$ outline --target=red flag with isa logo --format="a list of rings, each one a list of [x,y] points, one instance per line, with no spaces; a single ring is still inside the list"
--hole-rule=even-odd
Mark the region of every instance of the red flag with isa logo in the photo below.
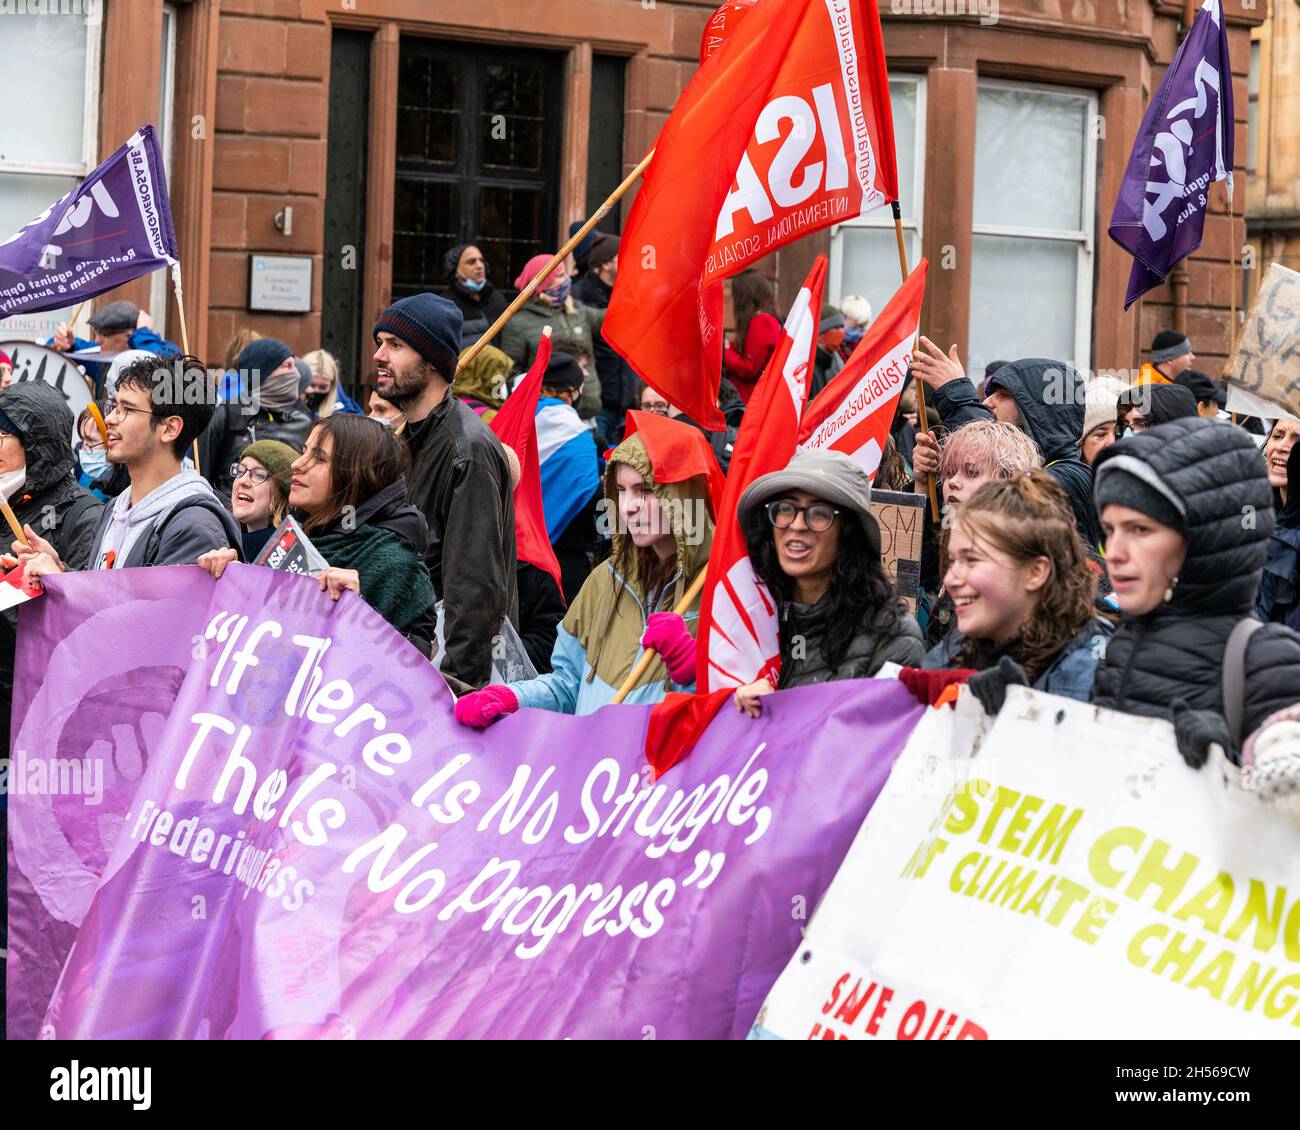
[[[799,437],[799,448],[827,448],[848,454],[873,477],[879,465],[901,393],[920,320],[928,263],[924,257],[871,325],[841,371],[823,389],[803,414]]]
[[[876,0],[761,0],[749,7],[734,4],[719,45],[708,56],[665,123],[621,240],[619,271],[602,334],[644,380],[694,420],[716,430],[725,426],[716,403],[722,360],[723,280],[787,243],[897,198],[897,177],[886,67]]]

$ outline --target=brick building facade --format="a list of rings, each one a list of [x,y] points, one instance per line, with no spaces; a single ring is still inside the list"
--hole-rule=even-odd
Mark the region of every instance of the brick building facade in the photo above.
[[[102,0],[100,41],[86,82],[101,91],[95,117],[100,157],[114,150],[141,122],[162,117],[169,132],[171,195],[184,266],[192,348],[214,363],[239,325],[281,337],[301,352],[323,343],[340,354],[351,383],[367,378],[368,326],[393,294],[438,282],[437,249],[468,237],[487,242],[498,286],[529,253],[554,248],[572,220],[581,219],[646,151],[695,67],[700,37],[714,0],[579,0],[533,5],[507,0]],[[923,252],[933,264],[922,330],[941,342],[956,342],[972,363],[1045,350],[1091,368],[1137,368],[1155,331],[1171,324],[1188,332],[1206,369],[1216,375],[1227,353],[1231,253],[1246,238],[1239,215],[1233,230],[1216,188],[1202,248],[1170,282],[1127,313],[1121,309],[1130,260],[1106,237],[1105,228],[1137,126],[1179,38],[1185,5],[1164,0],[1004,0],[982,16],[951,2],[895,0],[881,11],[895,105],[904,210],[913,259]],[[816,253],[832,252],[831,298],[858,291],[878,305],[897,286],[898,267],[885,211],[785,248],[765,263],[788,304]],[[259,254],[311,257],[310,310],[294,313],[249,310],[250,257]],[[1250,29],[1264,18],[1264,6],[1226,0],[1237,107],[1237,174],[1244,179]],[[142,279],[127,294],[146,306],[164,292]],[[176,338],[176,310],[168,308],[167,331]]]

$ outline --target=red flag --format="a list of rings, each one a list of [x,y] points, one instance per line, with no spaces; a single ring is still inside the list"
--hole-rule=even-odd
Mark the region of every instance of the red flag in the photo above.
[[[682,482],[697,476],[705,478],[708,485],[710,505],[716,520],[723,497],[725,477],[704,433],[692,425],[653,413],[632,410],[627,413],[625,439],[639,433],[654,472],[655,481],[662,483]]]
[[[513,494],[518,558],[550,574],[562,592],[561,570],[548,537],[542,499],[539,458],[536,431],[536,412],[542,385],[552,350],[550,334],[543,334],[539,343],[537,355],[528,373],[506,400],[489,425],[500,441],[513,449],[519,460],[521,475]]]
[[[734,688],[771,673],[774,684],[780,667],[776,602],[755,577],[737,517],[738,502],[746,486],[760,475],[784,468],[793,454],[814,358],[827,259],[819,255],[793,306],[771,360],[758,381],[737,437],[721,502],[701,602],[697,633],[697,694],[670,694],[653,708],[645,739],[645,754],[657,777],[689,753]]]
[[[717,430],[725,426],[715,404],[722,361],[722,280],[791,241],[897,198],[897,179],[887,78],[876,0],[759,0],[729,31],[720,49],[706,61],[680,98],[662,132],[621,240],[620,271],[601,332],[647,383],[701,424]]]
[[[923,258],[872,324],[841,370],[806,409],[799,434],[799,448],[827,448],[851,455],[873,478],[880,462],[897,407],[919,323],[928,263]]]
[[[710,694],[696,694],[670,691],[664,699],[653,706],[648,723],[645,741],[645,753],[656,779],[688,754],[698,738],[712,721],[732,693],[730,687]],[[689,735],[689,740],[683,740],[685,735]]]
[[[733,33],[743,16],[757,4],[759,0],[733,0],[723,4],[713,12],[707,24],[701,40],[699,62],[702,66],[710,57],[718,52]]]
[[[776,604],[765,586],[755,578],[738,518],[738,505],[744,489],[759,476],[785,468],[796,449],[799,426],[815,356],[827,258],[819,255],[789,314],[776,349],[756,387],[737,436],[712,547],[700,612],[697,685],[703,692],[744,685],[766,673],[779,674],[779,648]]]

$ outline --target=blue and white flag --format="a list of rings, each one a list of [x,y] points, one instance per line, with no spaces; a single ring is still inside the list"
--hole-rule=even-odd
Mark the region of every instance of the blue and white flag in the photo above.
[[[1232,83],[1226,31],[1218,0],[1206,0],[1151,101],[1140,128],[1109,225],[1109,236],[1134,257],[1124,309],[1150,290],[1163,284],[1176,263],[1201,246],[1210,182],[1224,179],[1231,202],[1234,137]]]
[[[600,478],[597,450],[592,433],[570,405],[556,398],[544,397],[538,401],[536,421],[543,505],[548,537],[553,543],[579,512],[589,503],[599,484]]]

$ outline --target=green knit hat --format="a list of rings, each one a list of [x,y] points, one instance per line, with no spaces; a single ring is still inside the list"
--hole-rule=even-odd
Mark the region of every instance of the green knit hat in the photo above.
[[[245,447],[241,453],[239,458],[251,458],[260,463],[277,482],[286,498],[290,488],[290,467],[300,454],[284,442],[273,440],[260,440]]]

